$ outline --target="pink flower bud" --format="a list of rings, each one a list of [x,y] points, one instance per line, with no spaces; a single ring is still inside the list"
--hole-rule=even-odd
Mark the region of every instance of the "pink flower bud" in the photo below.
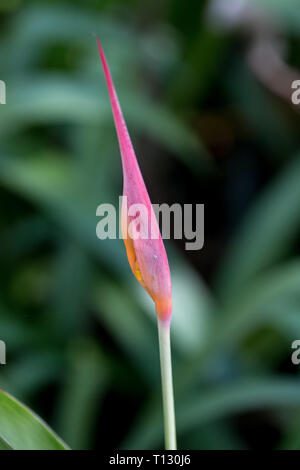
[[[155,303],[157,314],[160,320],[169,323],[172,309],[171,277],[166,253],[157,222],[151,203],[135,154],[121,109],[106,59],[99,38],[97,43],[106,80],[113,114],[122,159],[123,175],[123,200],[125,195],[128,209],[134,204],[141,204],[141,210],[133,214],[125,210],[123,201],[122,212],[122,232],[130,266],[135,276],[139,282],[150,295]],[[132,236],[131,225],[135,225],[141,236]]]

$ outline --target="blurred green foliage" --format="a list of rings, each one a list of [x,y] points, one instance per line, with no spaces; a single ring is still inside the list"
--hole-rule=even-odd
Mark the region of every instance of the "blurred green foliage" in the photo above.
[[[69,450],[66,445],[37,415],[13,397],[0,389],[0,405],[1,409],[0,422],[1,429],[0,442],[0,450]]]
[[[247,18],[238,25],[226,21],[232,13],[227,3],[227,17],[216,10],[220,2],[183,2],[176,0],[158,2],[116,1],[36,2],[0,1],[0,77],[7,85],[7,105],[0,105],[0,225],[1,229],[0,338],[7,343],[7,364],[0,368],[0,386],[24,401],[44,417],[72,448],[147,448],[163,446],[158,351],[153,305],[131,276],[121,240],[99,241],[96,237],[96,207],[103,202],[117,203],[122,184],[120,158],[106,88],[97,53],[94,33],[102,40],[152,201],[205,203],[206,209],[205,246],[201,252],[184,252],[184,243],[166,242],[173,282],[174,304],[172,331],[175,392],[180,448],[296,448],[300,446],[300,381],[298,367],[291,364],[291,341],[300,337],[300,278],[299,247],[300,154],[299,112],[261,83],[247,63],[247,52],[255,38],[255,26],[247,27]],[[255,11],[256,20],[269,16],[284,39],[286,62],[299,71],[300,20],[298,4],[292,0],[262,1]],[[264,23],[263,30],[275,40]]]

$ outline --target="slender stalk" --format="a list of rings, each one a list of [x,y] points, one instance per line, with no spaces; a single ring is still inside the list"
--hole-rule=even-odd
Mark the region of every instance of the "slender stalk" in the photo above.
[[[162,391],[163,404],[164,424],[165,446],[166,450],[176,450],[177,446],[176,441],[176,427],[175,422],[174,399],[173,388],[172,369],[171,358],[170,335],[170,327],[169,323],[163,323],[158,317],[158,333],[159,339],[160,361],[161,369]]]

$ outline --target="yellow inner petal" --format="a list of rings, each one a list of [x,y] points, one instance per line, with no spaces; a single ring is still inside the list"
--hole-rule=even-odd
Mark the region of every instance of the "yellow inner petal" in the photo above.
[[[139,266],[137,260],[135,260],[135,264],[134,269],[135,275],[137,279],[140,283],[143,283],[143,281],[140,269],[139,270]]]

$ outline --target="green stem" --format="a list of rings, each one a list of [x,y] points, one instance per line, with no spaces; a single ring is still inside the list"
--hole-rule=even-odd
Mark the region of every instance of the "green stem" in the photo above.
[[[173,389],[172,368],[171,359],[170,336],[170,325],[162,322],[158,318],[158,331],[159,339],[160,361],[161,369],[162,391],[164,420],[165,446],[166,450],[176,450],[177,446],[176,443],[176,428],[175,421],[174,400]]]

